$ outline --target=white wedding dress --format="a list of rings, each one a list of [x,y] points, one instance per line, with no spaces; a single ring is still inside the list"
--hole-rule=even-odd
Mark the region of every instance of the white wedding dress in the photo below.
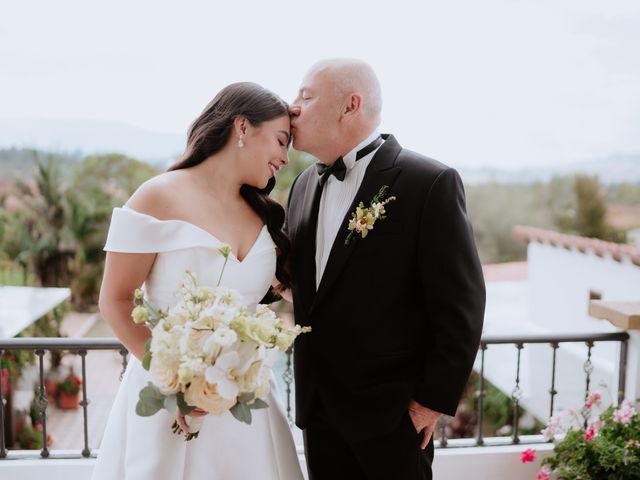
[[[151,417],[139,417],[135,411],[139,391],[150,381],[150,376],[135,357],[131,357],[112,408],[99,451],[92,480],[299,480],[303,478],[291,432],[274,388],[276,383],[272,380],[272,391],[267,401],[269,408],[252,411],[253,419],[251,425],[239,422],[228,412],[220,416],[209,415],[204,418],[198,438],[187,442],[181,437],[170,432],[175,416],[163,409]],[[160,220],[125,207],[114,209],[105,250],[113,252],[138,253],[158,253],[144,287],[148,300],[164,309],[176,301],[175,292],[187,269],[195,272],[201,285],[216,285],[224,260],[217,249],[223,244],[206,231],[188,222],[177,220]],[[241,262],[230,254],[221,284],[237,290],[249,308],[254,308],[268,289],[274,276],[276,261],[275,245],[265,225],[245,258]]]

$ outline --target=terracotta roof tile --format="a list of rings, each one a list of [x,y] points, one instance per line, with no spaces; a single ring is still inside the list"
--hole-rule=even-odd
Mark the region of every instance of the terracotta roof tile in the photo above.
[[[488,282],[511,281],[527,280],[527,262],[506,262],[508,263],[488,264],[482,265],[485,281]]]
[[[640,250],[637,246],[626,244],[619,244],[598,239],[566,234],[548,230],[527,226],[516,226],[512,231],[512,235],[514,239],[530,242],[534,241],[568,249],[575,249],[583,253],[594,252],[597,256],[602,257],[608,254],[615,260],[620,262],[625,258],[629,258],[633,264],[640,266]]]

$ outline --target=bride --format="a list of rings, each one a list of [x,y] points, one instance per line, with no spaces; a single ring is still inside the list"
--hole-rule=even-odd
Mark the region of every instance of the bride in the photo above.
[[[149,300],[164,309],[176,301],[174,294],[188,269],[195,272],[201,284],[215,287],[225,259],[217,252],[223,241],[232,247],[221,284],[239,291],[246,305],[252,309],[262,300],[273,282],[281,289],[289,286],[290,280],[284,266],[289,245],[282,231],[285,210],[267,196],[278,169],[287,164],[290,127],[286,103],[269,91],[253,83],[236,83],[223,88],[190,127],[186,151],[180,160],[166,172],[144,183],[122,208],[114,209],[106,245],[107,257],[99,304],[100,310],[117,336],[133,355],[124,376],[109,418],[92,478],[96,480],[197,480],[300,480],[302,476],[292,436],[280,404],[273,392],[268,399],[269,409],[254,410],[252,425],[241,424],[228,412],[220,416],[205,415],[198,438],[187,442],[170,430],[176,417],[164,409],[150,417],[139,417],[135,411],[139,391],[149,382],[149,374],[139,363],[151,331],[132,322],[133,292],[142,285]],[[191,415],[204,415],[201,410]]]

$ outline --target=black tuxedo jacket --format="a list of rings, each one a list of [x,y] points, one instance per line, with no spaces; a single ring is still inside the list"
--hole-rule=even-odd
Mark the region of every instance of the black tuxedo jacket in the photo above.
[[[484,316],[485,290],[482,272],[466,211],[463,186],[457,172],[436,161],[402,148],[392,135],[382,135],[386,140],[370,162],[361,185],[335,239],[326,268],[317,291],[315,284],[315,243],[320,190],[315,165],[299,175],[290,191],[286,229],[292,245],[290,260],[293,283],[294,314],[297,324],[312,327],[312,331],[297,338],[294,350],[296,393],[296,423],[301,429],[306,426],[312,402],[317,394],[333,424],[344,434],[360,438],[384,434],[397,426],[412,399],[434,410],[454,416],[478,348]],[[361,200],[367,207],[383,184],[396,199],[386,206],[386,219],[378,220],[365,239],[355,234],[350,243],[345,245],[351,213]]]

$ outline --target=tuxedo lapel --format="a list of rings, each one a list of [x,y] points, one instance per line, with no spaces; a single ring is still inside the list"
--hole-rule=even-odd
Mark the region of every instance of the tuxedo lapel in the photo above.
[[[302,283],[301,290],[306,311],[309,311],[312,302],[316,291],[315,277],[316,273],[315,255],[316,249],[316,235],[320,200],[322,192],[322,188],[319,184],[319,178],[314,172],[307,178],[306,190],[303,203],[299,232],[301,248],[301,265],[302,271],[306,273],[301,276]]]
[[[350,207],[341,224],[335,239],[322,277],[309,311],[311,313],[322,300],[328,291],[339,276],[351,255],[362,240],[358,235],[354,235],[348,245],[344,244],[349,233],[348,226],[352,214],[361,201],[367,206],[383,185],[389,186],[389,194],[393,194],[392,186],[401,169],[394,166],[395,160],[401,149],[400,146],[392,135],[383,135],[385,142],[375,154],[368,167],[360,187],[355,196]],[[315,217],[313,246],[313,278],[315,282],[315,233],[317,226],[318,210],[316,206]]]

